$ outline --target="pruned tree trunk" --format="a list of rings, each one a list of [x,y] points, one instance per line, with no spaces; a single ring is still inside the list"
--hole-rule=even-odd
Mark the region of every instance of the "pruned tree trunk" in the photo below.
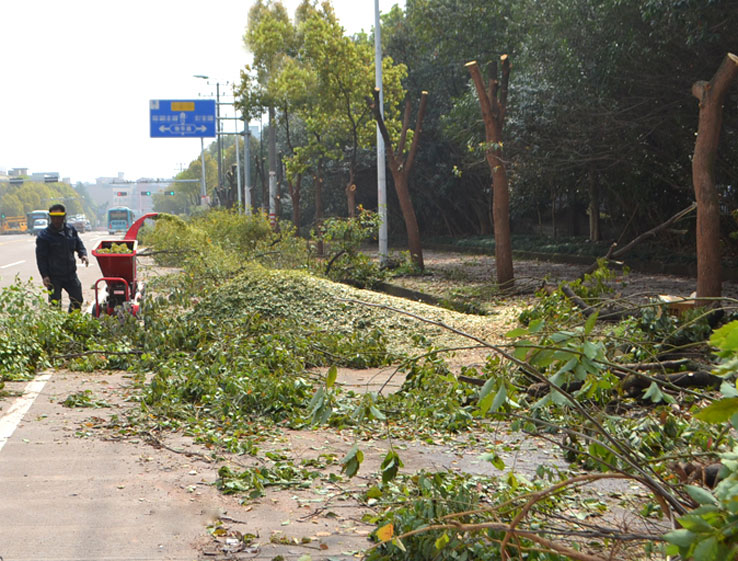
[[[538,235],[542,235],[544,231],[543,224],[543,217],[540,204],[539,203],[536,207],[538,222]]]
[[[295,235],[299,237],[299,230],[301,218],[300,206],[301,196],[301,190],[302,174],[298,173],[294,178],[288,179],[288,188],[292,204],[292,220],[295,227]]]
[[[589,240],[592,242],[600,241],[601,237],[600,224],[600,212],[599,189],[594,172],[590,172],[589,177],[589,205],[588,209],[589,221]]]
[[[478,225],[477,230],[481,236],[486,236],[492,234],[491,216],[489,210],[486,206],[472,205],[472,211],[476,216]]]
[[[318,240],[316,249],[319,256],[323,256],[324,252],[324,245],[322,237],[323,211],[322,189],[323,185],[323,160],[322,158],[318,161],[316,173],[314,177],[315,203],[315,228]]]
[[[699,101],[699,114],[698,129],[692,163],[692,176],[697,206],[697,227],[696,238],[697,260],[697,298],[717,298],[721,297],[722,273],[721,266],[719,196],[715,188],[714,169],[722,123],[723,103],[728,90],[738,74],[738,56],[728,53],[710,82],[699,81],[692,85],[692,93]],[[708,305],[708,301],[704,299],[703,304]]]
[[[266,212],[267,207],[268,203],[268,182],[265,169],[264,162],[263,154],[260,154],[260,157],[258,158],[256,170],[257,172],[257,176],[261,186],[261,203],[258,208],[262,211]]]
[[[301,217],[300,208],[302,173],[298,173],[294,175],[287,173],[287,169],[284,163],[279,169],[284,169],[287,182],[288,190],[292,203],[292,219],[295,229],[295,236],[299,238],[299,232]],[[285,140],[288,147],[290,156],[294,158],[295,150],[292,141],[289,112],[289,104],[285,103],[282,109],[284,116]]]
[[[416,215],[413,207],[408,185],[409,176],[416,155],[426,108],[428,92],[422,91],[412,141],[407,156],[405,156],[405,144],[409,127],[411,105],[408,99],[406,103],[402,129],[399,142],[396,149],[394,149],[387,129],[380,111],[379,90],[375,89],[373,95],[374,99],[372,109],[385,143],[385,149],[396,192],[405,224],[408,241],[408,248],[413,262],[420,270],[424,270],[424,265],[420,233]]]
[[[466,63],[476,88],[480,103],[485,129],[487,147],[486,158],[491,171],[493,196],[493,218],[495,241],[495,259],[498,285],[507,289],[514,281],[509,214],[509,188],[506,170],[502,156],[502,132],[506,110],[510,65],[508,56],[504,54],[501,58],[502,67],[501,81],[498,80],[497,62],[492,63],[490,67],[488,88],[485,87],[480,69],[476,61]]]
[[[356,214],[356,192],[357,188],[351,179],[351,182],[346,186],[345,190],[346,198],[347,196],[348,216],[350,218],[355,218]]]

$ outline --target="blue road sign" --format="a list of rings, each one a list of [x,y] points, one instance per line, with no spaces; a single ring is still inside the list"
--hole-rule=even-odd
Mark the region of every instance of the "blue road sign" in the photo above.
[[[171,138],[216,137],[216,107],[215,100],[203,100],[150,100],[150,136]]]

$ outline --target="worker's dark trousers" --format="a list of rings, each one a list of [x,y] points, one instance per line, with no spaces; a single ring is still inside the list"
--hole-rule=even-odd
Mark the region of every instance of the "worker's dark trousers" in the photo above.
[[[79,279],[75,273],[73,276],[61,278],[52,278],[53,290],[50,290],[49,301],[56,304],[57,306],[61,306],[62,290],[66,291],[69,296],[70,301],[68,311],[76,309],[80,309],[83,301],[82,287]]]

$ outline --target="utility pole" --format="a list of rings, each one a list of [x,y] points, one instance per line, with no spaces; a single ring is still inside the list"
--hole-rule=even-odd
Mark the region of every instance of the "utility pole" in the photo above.
[[[240,151],[240,147],[239,142],[240,134],[238,130],[238,124],[237,120],[234,120],[235,129],[235,133],[234,137],[235,141],[236,173],[237,198],[238,202],[238,212],[240,215],[243,211],[241,183]],[[234,113],[235,115],[235,108]]]
[[[378,238],[378,252],[381,265],[386,265],[388,258],[388,219],[386,189],[386,182],[385,147],[379,124],[377,124],[376,135],[376,144],[378,195],[378,214],[380,220]],[[380,115],[384,116],[383,110],[382,63],[381,28],[379,5],[379,0],[375,0],[375,86],[379,91],[379,109]]]
[[[221,172],[220,130],[220,118],[219,109],[220,105],[219,98],[219,83],[216,83],[216,139],[218,147],[218,188],[216,191],[216,197],[222,185]],[[210,201],[207,195],[205,158],[204,153],[204,139],[200,136],[201,144],[201,183],[200,206],[210,206]],[[200,74],[192,76],[204,80],[209,84],[209,76]]]

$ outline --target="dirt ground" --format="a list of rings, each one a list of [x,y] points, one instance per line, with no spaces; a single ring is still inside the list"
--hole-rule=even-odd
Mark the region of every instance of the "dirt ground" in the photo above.
[[[515,286],[509,293],[500,294],[494,287],[495,272],[493,256],[424,250],[425,276],[393,277],[389,282],[393,285],[441,299],[449,299],[463,303],[469,294],[476,302],[480,302],[487,315],[478,317],[470,315],[468,321],[456,324],[492,344],[504,341],[503,334],[518,325],[517,319],[521,311],[532,305],[536,299],[535,293],[544,285],[556,287],[561,281],[572,281],[580,277],[587,265],[528,260],[514,260]],[[614,276],[608,283],[613,292],[604,298],[618,308],[634,310],[652,301],[670,297],[677,302],[690,300],[696,289],[696,278],[643,273],[613,269]],[[464,366],[477,366],[483,362],[488,353],[483,350],[456,352],[448,361],[458,369]],[[738,283],[725,281],[722,286],[723,292],[722,305],[727,308],[738,308]]]
[[[329,465],[309,487],[267,488],[266,496],[254,499],[221,495],[214,487],[219,466],[225,464],[236,470],[261,465],[265,460],[248,456],[223,456],[216,463],[210,451],[180,434],[157,434],[147,438],[121,439],[120,446],[134,447],[133,456],[143,458],[149,469],[183,470],[183,476],[173,480],[177,490],[170,496],[188,505],[194,500],[211,525],[201,527],[201,536],[192,543],[193,559],[206,560],[278,559],[299,561],[357,559],[373,544],[367,537],[375,527],[362,520],[365,514],[376,512],[377,507],[361,497],[375,482],[379,466],[389,447],[387,438],[380,434],[357,443],[366,455],[358,476],[352,479],[327,476],[340,474],[340,460],[356,442],[352,433],[332,430],[286,430],[260,444],[259,458],[268,452],[288,458],[296,465],[309,460]],[[555,446],[546,440],[511,432],[505,424],[494,424],[482,435],[459,435],[434,441],[406,439],[391,442],[402,458],[405,473],[425,470],[444,470],[483,475],[500,475],[500,471],[480,456],[494,450],[503,458],[507,470],[532,477],[539,464],[566,467]],[[454,290],[485,290],[494,276],[493,257],[429,251],[425,253],[427,276],[392,280],[394,284],[443,298]],[[515,261],[517,296],[490,296],[485,333],[498,337],[514,326],[517,315],[544,280],[551,283],[577,278],[583,266],[527,261]],[[661,294],[688,296],[694,289],[696,280],[632,273],[616,281],[617,290],[625,297],[640,299]],[[113,407],[94,411],[94,424],[83,422],[85,438],[118,439],[106,426],[108,420],[125,415],[126,408],[134,407],[130,400],[130,380],[122,375],[106,387],[104,397]],[[644,490],[627,483],[610,482],[593,488],[592,494],[610,496],[613,506],[610,523],[627,533],[633,525],[629,512],[639,510],[647,496]],[[395,391],[403,381],[393,368],[361,370],[340,369],[337,383],[355,391]],[[477,350],[466,354],[458,353],[452,362],[457,366],[482,363],[486,352]],[[725,284],[725,295],[737,296],[736,286]],[[91,375],[66,373],[87,384]],[[72,430],[66,438],[78,438]]]
[[[463,285],[466,289],[489,287],[495,278],[494,257],[487,255],[464,254],[430,250],[423,253],[428,276],[410,277],[392,279],[392,283],[419,291],[438,295]],[[627,298],[642,300],[660,295],[670,295],[687,298],[696,288],[696,278],[640,273],[636,271],[625,272],[614,270],[616,275],[612,284],[617,294]],[[528,260],[514,260],[515,287],[514,294],[521,297],[532,295],[544,282],[555,285],[562,281],[571,281],[579,277],[587,265]],[[738,299],[738,284],[731,282],[723,282],[723,297],[731,299]]]

